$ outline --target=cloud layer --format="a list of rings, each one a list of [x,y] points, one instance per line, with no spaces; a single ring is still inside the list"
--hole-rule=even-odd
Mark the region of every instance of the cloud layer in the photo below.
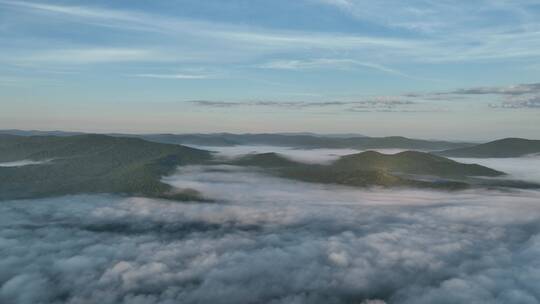
[[[257,172],[230,166],[186,167],[166,180],[175,186],[195,188],[217,201],[213,203],[179,203],[139,198],[124,198],[112,196],[79,196],[29,201],[1,202],[0,211],[0,302],[9,303],[358,303],[540,303],[540,219],[539,192],[504,193],[493,191],[472,191],[453,193],[406,190],[357,190],[349,188],[300,183],[264,176]]]
[[[300,110],[322,108],[352,112],[394,111],[399,112],[439,112],[447,110],[436,105],[448,105],[457,101],[475,103],[486,103],[486,108],[515,109],[540,109],[540,83],[530,83],[505,86],[460,88],[452,91],[437,91],[425,93],[415,92],[392,96],[370,96],[348,101],[344,100],[324,101],[315,102],[311,101],[274,101],[270,100],[260,101],[227,101],[205,100],[192,100],[188,102],[194,105],[215,108],[260,107],[270,107]],[[478,101],[478,95],[483,98]]]
[[[529,84],[521,84],[509,86],[487,87],[478,87],[463,89],[459,89],[449,93],[458,96],[462,96],[473,95],[471,96],[486,95],[495,96],[502,100],[499,104],[493,103],[489,106],[493,108],[514,109],[526,108],[531,109],[536,109],[540,108],[540,83],[531,83]],[[445,95],[443,92],[439,94]]]
[[[64,58],[68,64],[85,64],[88,57],[94,62],[139,61],[146,62],[150,60],[171,62],[185,61],[200,62],[202,57],[206,63],[244,61],[242,57],[251,59],[281,54],[281,58],[268,62],[260,62],[256,65],[264,68],[297,69],[325,67],[339,68],[357,66],[399,76],[412,77],[387,65],[383,62],[401,63],[410,61],[434,63],[506,59],[526,59],[538,57],[539,26],[536,8],[530,1],[484,1],[457,5],[445,2],[412,1],[406,5],[399,1],[381,1],[375,4],[367,1],[303,1],[303,7],[314,9],[310,4],[331,4],[317,6],[320,16],[328,16],[333,10],[327,8],[335,7],[344,12],[342,18],[352,16],[363,22],[384,28],[388,31],[406,35],[382,35],[379,31],[351,33],[343,29],[339,31],[327,31],[283,29],[271,27],[267,28],[260,25],[248,26],[233,22],[218,22],[214,20],[187,18],[183,16],[170,16],[169,12],[151,13],[140,9],[118,8],[81,3],[69,5],[21,1],[1,0],[0,6],[16,14],[30,16],[36,21],[51,20],[84,28],[88,26],[107,29],[107,35],[117,32],[126,33],[134,32],[149,38],[162,37],[166,42],[178,36],[182,39],[173,43],[159,43],[159,49],[141,49],[133,44],[148,45],[136,39],[127,41],[128,48],[101,50],[97,41],[88,49],[78,49],[81,44],[67,43],[57,48],[29,52],[30,56],[8,56],[13,60],[24,62],[47,62],[59,64]],[[399,14],[390,11],[388,7],[396,7]],[[192,46],[187,48],[184,42],[187,38]],[[339,55],[329,59],[329,54]],[[362,56],[352,56],[354,52]],[[118,55],[126,53],[126,57]]]
[[[294,147],[281,147],[261,145],[253,145],[223,146],[211,146],[189,145],[189,146],[200,149],[212,151],[216,152],[216,156],[225,159],[233,159],[247,154],[275,152],[287,158],[300,162],[311,164],[327,164],[333,162],[342,156],[362,152],[363,150],[352,149],[332,148],[303,149]],[[405,151],[402,149],[371,149],[372,151],[376,151],[387,154],[393,154]]]
[[[320,102],[302,101],[275,101],[271,100],[249,101],[223,101],[201,100],[192,100],[188,102],[196,106],[221,109],[228,108],[243,108],[247,107],[251,108],[255,107],[268,108],[272,108],[288,110],[325,110],[331,113],[338,112],[359,112],[382,111],[394,111],[398,112],[413,111],[425,111],[430,109],[430,107],[422,106],[415,102],[409,100],[403,96],[376,96],[369,98],[363,98],[362,100],[350,101],[324,101]]]

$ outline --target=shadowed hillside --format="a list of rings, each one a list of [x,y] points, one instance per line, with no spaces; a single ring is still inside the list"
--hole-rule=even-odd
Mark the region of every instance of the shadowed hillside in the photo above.
[[[396,173],[422,175],[429,175],[441,177],[491,176],[499,176],[504,173],[476,164],[463,164],[443,157],[415,151],[407,151],[389,155],[371,151],[344,156],[332,165],[337,168],[363,170],[383,170],[389,172]]]
[[[530,154],[540,153],[540,140],[531,140],[519,138],[506,138],[504,139],[498,140],[483,144],[467,147],[448,150],[438,152],[435,154],[451,157],[494,158],[518,157]]]
[[[0,199],[25,198],[82,193],[120,193],[177,199],[185,199],[194,198],[195,192],[173,193],[170,186],[161,182],[160,178],[164,175],[169,174],[179,165],[198,163],[210,158],[209,152],[176,145],[154,143],[135,138],[123,138],[100,135],[81,135],[65,137],[43,136],[24,137],[8,135],[0,135],[0,162],[8,162],[22,160],[48,160],[48,163],[16,167],[0,167]]]
[[[310,182],[341,184],[355,186],[383,186],[387,187],[402,186],[422,187],[444,189],[461,189],[470,186],[466,178],[479,176],[490,177],[505,175],[504,173],[476,164],[464,164],[442,157],[421,152],[409,151],[391,155],[384,154],[373,151],[344,156],[329,165],[309,165],[292,161],[274,153],[248,155],[233,161],[234,165],[240,165],[262,167],[279,176]]]

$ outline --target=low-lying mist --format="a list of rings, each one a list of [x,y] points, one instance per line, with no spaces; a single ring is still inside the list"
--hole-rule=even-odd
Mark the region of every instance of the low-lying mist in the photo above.
[[[100,195],[0,202],[0,303],[289,303],[540,303],[540,191],[509,192],[481,190],[454,192],[421,191],[408,189],[388,190],[374,188],[365,190],[336,186],[301,183],[268,176],[255,170],[231,166],[188,166],[164,180],[179,188],[194,188],[215,201],[210,203],[182,203],[160,200]]]
[[[311,164],[327,164],[338,159],[340,157],[346,155],[353,154],[365,151],[366,150],[361,150],[345,148],[321,148],[305,149],[289,147],[281,147],[262,145],[246,145],[219,147],[220,146],[201,146],[189,145],[192,147],[216,152],[216,156],[227,159],[231,159],[252,153],[262,153],[273,152],[278,153],[290,159],[300,162]],[[392,154],[404,151],[403,149],[373,149],[373,150],[388,154]]]
[[[509,178],[524,180],[540,183],[540,156],[536,155],[537,156],[529,156],[514,158],[451,158],[454,160],[464,163],[476,163],[507,173]]]
[[[369,150],[347,149],[329,149],[325,148],[311,149],[304,149],[288,147],[282,147],[259,145],[244,145],[227,147],[211,146],[196,146],[190,145],[193,147],[216,152],[216,158],[233,159],[251,153],[262,153],[273,152],[278,153],[290,159],[301,162],[311,164],[328,164],[336,160],[342,156],[368,151]],[[474,163],[486,166],[509,174],[506,178],[525,180],[533,182],[540,182],[540,155],[531,155],[531,156],[511,158],[450,158],[456,161],[464,163]],[[372,151],[377,151],[384,154],[394,154],[405,151],[405,149],[369,149]]]
[[[368,151],[369,150],[345,149],[328,149],[324,148],[312,149],[304,149],[288,147],[282,147],[259,145],[242,145],[238,146],[225,147],[213,146],[191,146],[198,148],[216,152],[215,156],[219,158],[232,159],[251,153],[262,153],[273,152],[278,153],[292,160],[309,164],[328,164],[336,160],[342,156]],[[463,163],[474,163],[507,173],[508,175],[501,178],[509,179],[507,178],[540,183],[540,155],[531,155],[531,156],[508,158],[450,158],[456,161]],[[405,149],[368,149],[385,154],[394,154],[405,151]]]

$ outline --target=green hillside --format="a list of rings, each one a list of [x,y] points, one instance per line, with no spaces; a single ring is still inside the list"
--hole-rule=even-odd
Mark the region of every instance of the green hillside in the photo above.
[[[0,199],[26,198],[81,193],[120,193],[177,199],[188,199],[196,197],[193,191],[174,193],[172,187],[159,181],[162,176],[170,173],[179,165],[203,162],[211,157],[209,152],[176,145],[154,143],[135,138],[124,138],[101,135],[81,135],[65,137],[45,136],[22,137],[18,136],[0,135],[0,162],[9,162],[21,160],[50,160],[44,164],[15,167],[0,167]]]
[[[540,153],[540,140],[531,140],[519,138],[507,138],[490,142],[469,147],[460,148],[436,152],[436,154],[449,157],[460,157],[483,158],[497,158],[518,157],[530,154]]]
[[[339,184],[355,186],[382,186],[386,187],[405,186],[445,189],[461,189],[469,186],[469,177],[476,177],[480,176],[489,177],[504,175],[504,173],[482,166],[474,164],[464,164],[442,157],[422,152],[408,151],[391,155],[371,151],[344,156],[333,163],[328,165],[308,165],[292,161],[274,153],[268,153],[245,156],[232,162],[231,164],[262,167],[269,172],[282,177],[310,182]]]
[[[437,179],[431,180],[423,180],[405,177],[390,173],[383,170],[364,170],[339,168],[324,166],[300,166],[298,167],[285,168],[278,171],[278,175],[285,178],[289,178],[307,182],[321,183],[326,184],[336,184],[360,187],[378,186],[387,187],[412,187],[451,190],[464,189],[470,186],[465,182],[454,180]]]
[[[443,157],[415,151],[407,151],[389,155],[371,151],[344,156],[332,165],[337,168],[364,170],[381,170],[394,173],[421,175],[429,175],[450,178],[457,178],[469,176],[499,176],[504,173],[476,164],[463,164]]]

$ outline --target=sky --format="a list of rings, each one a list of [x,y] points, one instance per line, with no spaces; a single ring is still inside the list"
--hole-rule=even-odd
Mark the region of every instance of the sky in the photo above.
[[[156,1],[22,1],[0,0],[0,128],[142,133],[159,132],[183,133],[196,132],[282,132],[357,133],[376,136],[397,135],[424,138],[483,140],[514,136],[540,139],[540,2],[531,0],[434,1],[430,0],[396,1],[333,0],[263,1],[256,0]]]

